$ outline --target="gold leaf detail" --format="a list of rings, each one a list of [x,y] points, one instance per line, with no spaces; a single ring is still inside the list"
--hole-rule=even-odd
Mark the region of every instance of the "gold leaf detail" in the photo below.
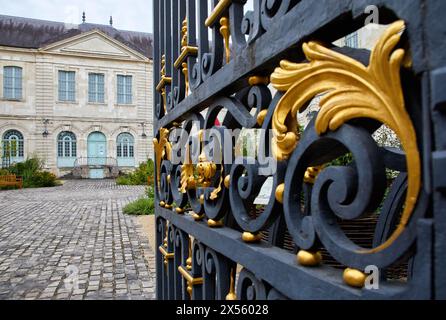
[[[190,155],[189,144],[186,148],[186,157],[187,157],[183,166],[182,165],[181,178],[181,185],[179,189],[180,192],[184,194],[189,190],[196,188],[196,183],[194,175],[194,166],[190,158]]]
[[[165,128],[161,128],[160,131],[160,138],[159,140],[155,138],[153,140],[154,147],[155,153],[155,157],[157,172],[157,180],[158,186],[160,189],[160,178],[161,180],[160,173],[162,161],[162,160],[166,158],[169,160],[171,159],[171,145],[168,139],[169,134],[169,130]]]
[[[218,199],[220,193],[223,189],[224,181],[224,168],[222,164],[221,167],[220,174],[220,178],[219,182],[218,187],[213,190],[215,191],[212,191],[210,196],[210,200],[214,200]]]
[[[229,63],[231,58],[230,41],[230,35],[229,18],[223,16],[220,20],[220,26],[221,24],[220,30],[220,34],[222,35],[224,42],[226,59],[226,63]]]
[[[397,134],[405,151],[408,171],[408,187],[404,210],[399,226],[385,243],[374,249],[361,251],[361,253],[376,253],[388,248],[401,234],[410,220],[418,198],[421,186],[421,165],[415,130],[409,115],[406,110],[401,84],[400,71],[406,52],[402,49],[394,50],[400,39],[405,27],[404,21],[397,21],[391,25],[382,36],[371,53],[369,67],[351,58],[326,48],[315,42],[310,42],[303,45],[303,50],[309,62],[300,64],[282,61],[281,67],[276,69],[271,78],[274,87],[280,91],[286,91],[278,105],[273,118],[273,128],[276,133],[276,157],[287,159],[298,144],[297,123],[297,112],[303,108],[307,102],[319,94],[326,93],[320,101],[321,108],[316,121],[316,130],[318,134],[336,130],[350,120],[360,118],[371,118],[387,125]]]

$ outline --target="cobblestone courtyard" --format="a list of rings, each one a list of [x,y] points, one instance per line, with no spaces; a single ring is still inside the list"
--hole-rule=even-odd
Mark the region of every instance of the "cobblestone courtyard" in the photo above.
[[[67,181],[64,186],[56,188],[0,192],[0,299],[154,299],[154,257],[147,238],[142,236],[136,218],[122,214],[122,208],[129,202],[144,194],[144,187],[117,186],[112,180],[103,181]]]

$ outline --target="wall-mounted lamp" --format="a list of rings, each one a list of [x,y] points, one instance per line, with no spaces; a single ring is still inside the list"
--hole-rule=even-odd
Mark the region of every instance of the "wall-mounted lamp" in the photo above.
[[[49,119],[45,119],[43,120],[44,128],[44,132],[42,134],[44,138],[48,137],[49,136],[48,125],[50,122],[50,120]]]
[[[145,132],[145,123],[143,123],[145,122],[141,123],[142,131],[143,131],[142,136],[142,138],[147,138],[147,134]]]

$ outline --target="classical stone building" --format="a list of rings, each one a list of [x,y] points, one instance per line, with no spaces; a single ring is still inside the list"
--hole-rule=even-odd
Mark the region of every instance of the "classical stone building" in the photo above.
[[[0,137],[2,141],[3,162],[19,162],[34,154],[45,160],[45,167],[60,176],[72,172],[74,167],[84,167],[83,177],[101,178],[110,174],[109,168],[113,168],[113,172],[129,170],[153,156],[152,143],[152,36],[145,33],[116,30],[112,25],[99,25],[87,23],[76,25],[6,16],[0,16]]]

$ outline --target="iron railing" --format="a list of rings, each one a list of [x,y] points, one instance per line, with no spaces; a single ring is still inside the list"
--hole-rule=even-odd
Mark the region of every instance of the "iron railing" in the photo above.
[[[74,167],[79,167],[86,166],[113,167],[117,167],[118,165],[117,159],[112,157],[79,157],[75,160]]]
[[[440,23],[446,2],[441,0],[321,0],[254,1],[254,10],[248,10],[246,0],[212,0],[210,9],[206,0],[154,0],[154,81],[156,176],[157,295],[159,299],[361,299],[446,298],[446,181],[444,171],[446,167],[446,89],[446,57],[445,24]],[[387,26],[372,51],[334,46],[334,42],[360,28],[373,10],[378,10],[380,23]],[[235,151],[237,138],[227,134],[229,129],[262,129],[257,157],[235,157],[230,151]],[[377,144],[372,135],[385,123],[399,139],[403,150],[387,149]],[[306,128],[300,128],[296,114],[304,111],[312,98],[323,94],[318,112]],[[262,206],[258,200],[259,193],[267,194]],[[260,191],[268,180],[270,187]],[[215,126],[217,117],[222,126]]]

